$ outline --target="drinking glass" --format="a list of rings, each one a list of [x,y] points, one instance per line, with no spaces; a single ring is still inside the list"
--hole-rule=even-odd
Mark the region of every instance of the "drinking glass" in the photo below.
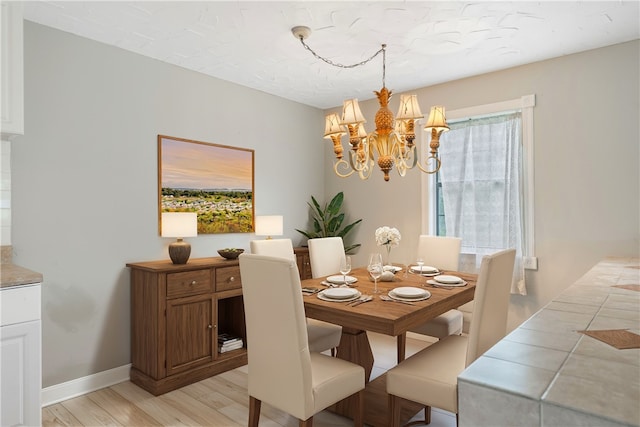
[[[419,256],[416,261],[416,265],[417,265],[419,270],[418,273],[421,277],[423,274],[423,268],[424,262],[423,258]]]
[[[343,276],[343,282],[346,286],[347,285],[346,276],[351,270],[351,257],[349,256],[345,256],[343,260],[341,260],[340,267],[340,272]]]
[[[380,253],[372,253],[369,258],[369,262],[367,268],[368,272],[374,280],[374,289],[373,293],[376,294],[382,292],[378,288],[377,284],[377,280],[381,277],[383,272],[383,268],[382,257]]]

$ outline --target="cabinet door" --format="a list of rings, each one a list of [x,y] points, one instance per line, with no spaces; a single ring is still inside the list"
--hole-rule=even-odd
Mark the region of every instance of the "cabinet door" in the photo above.
[[[187,370],[206,363],[212,362],[216,351],[213,328],[215,315],[214,299],[212,295],[199,296],[167,300],[166,317],[166,356],[167,376]]]
[[[41,389],[41,320],[37,320],[0,327],[0,381],[1,385],[0,404],[0,426],[41,425],[41,401],[40,397]]]

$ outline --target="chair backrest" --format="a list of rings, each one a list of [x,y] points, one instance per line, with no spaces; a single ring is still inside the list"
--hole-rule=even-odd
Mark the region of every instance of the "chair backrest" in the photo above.
[[[265,255],[290,259],[295,261],[296,257],[293,249],[293,245],[291,239],[267,239],[263,240],[254,240],[250,241],[250,249],[252,254]]]
[[[421,257],[426,265],[432,266],[442,270],[450,270],[457,271],[459,268],[459,260],[461,248],[461,238],[446,236],[420,235],[419,238],[417,254]]]
[[[507,329],[507,319],[511,285],[515,259],[515,249],[507,249],[493,254],[484,256],[481,265],[474,296],[474,305],[468,340],[466,367],[505,336]]]
[[[327,237],[325,238],[316,238],[308,240],[309,254],[312,274],[312,278],[316,278],[339,273],[341,261],[345,259],[344,245],[341,237]]]
[[[250,254],[240,254],[239,261],[241,273],[247,336],[248,362],[248,394],[297,417],[304,419],[313,407],[313,401],[311,377],[311,365],[304,308],[297,265],[294,261],[281,258]]]

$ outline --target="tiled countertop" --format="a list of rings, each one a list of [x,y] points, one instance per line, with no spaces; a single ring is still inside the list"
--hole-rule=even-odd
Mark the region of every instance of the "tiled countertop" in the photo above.
[[[588,426],[608,427],[619,426],[640,426],[640,348],[620,349],[577,331],[612,330],[622,329],[640,335],[640,263],[638,258],[608,258],[595,266],[580,279],[474,362],[459,377],[459,414],[460,426]],[[634,285],[621,289],[621,285]]]

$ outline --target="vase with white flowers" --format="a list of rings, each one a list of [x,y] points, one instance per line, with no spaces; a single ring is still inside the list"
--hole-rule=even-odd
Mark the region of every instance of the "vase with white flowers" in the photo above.
[[[377,245],[386,247],[386,254],[385,265],[390,265],[390,260],[389,262],[391,248],[394,246],[398,246],[401,239],[401,235],[398,229],[392,227],[384,226],[376,229],[375,233],[375,237]]]

